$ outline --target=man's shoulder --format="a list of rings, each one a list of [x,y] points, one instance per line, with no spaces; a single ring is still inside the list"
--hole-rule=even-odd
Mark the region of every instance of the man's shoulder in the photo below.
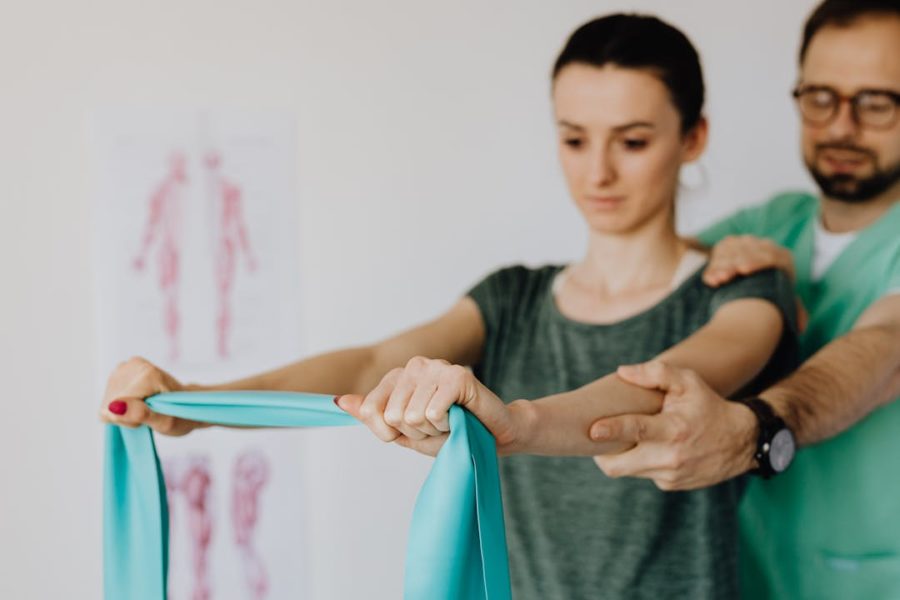
[[[763,204],[747,209],[756,213],[770,223],[782,223],[786,220],[793,221],[799,219],[805,220],[816,214],[818,210],[819,201],[816,196],[804,191],[788,191],[777,194]]]
[[[696,237],[703,243],[711,247],[727,236],[740,235],[752,235],[771,239],[783,245],[795,237],[818,212],[819,202],[817,197],[807,192],[790,191],[777,194],[764,203],[746,207],[700,232]]]

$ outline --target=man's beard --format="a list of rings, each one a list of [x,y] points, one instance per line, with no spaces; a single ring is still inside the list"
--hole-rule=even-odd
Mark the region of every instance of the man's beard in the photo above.
[[[879,168],[876,155],[869,150],[846,144],[821,144],[816,146],[814,160],[806,163],[807,168],[825,196],[832,199],[850,203],[861,203],[871,200],[891,188],[900,178],[900,161],[886,169]],[[816,168],[815,159],[820,152],[828,149],[853,151],[866,156],[871,160],[874,166],[874,171],[870,176],[862,178],[848,174],[838,174],[826,175]]]

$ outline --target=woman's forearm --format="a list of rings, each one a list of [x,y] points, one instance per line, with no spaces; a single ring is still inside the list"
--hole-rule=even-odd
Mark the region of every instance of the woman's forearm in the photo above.
[[[190,391],[223,391],[242,390],[297,391],[328,394],[365,394],[376,385],[383,373],[379,370],[375,347],[370,346],[335,351],[300,360],[276,369],[226,383],[210,385],[198,384],[189,384],[184,388]]]
[[[517,422],[521,422],[522,439],[508,450],[501,448],[501,453],[527,453],[549,455],[598,455],[626,449],[620,444],[604,446],[590,439],[589,430],[592,423],[599,419],[622,414],[656,414],[662,407],[663,393],[628,384],[613,373],[573,391],[545,397],[531,402],[518,400],[510,407]],[[754,299],[742,299],[728,303],[718,310],[712,321],[689,337],[657,357],[668,364],[693,369],[719,393],[726,395],[739,389],[761,371],[778,344],[783,328],[782,317],[778,309],[766,301]]]
[[[520,432],[514,443],[498,448],[501,455],[521,453],[562,456],[591,456],[604,453],[621,451],[628,448],[619,443],[602,444],[591,441],[588,432],[591,424],[599,418],[629,413],[653,414],[660,410],[663,396],[660,392],[648,390],[627,384],[614,373],[575,390],[541,398],[533,401],[521,400],[511,403],[510,408],[517,422],[521,423]]]

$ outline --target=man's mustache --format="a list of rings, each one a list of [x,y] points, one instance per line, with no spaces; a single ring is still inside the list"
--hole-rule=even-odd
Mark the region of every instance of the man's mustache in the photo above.
[[[824,143],[816,144],[815,149],[817,155],[827,150],[847,151],[863,155],[874,161],[876,159],[876,155],[872,150],[845,143],[841,143]]]

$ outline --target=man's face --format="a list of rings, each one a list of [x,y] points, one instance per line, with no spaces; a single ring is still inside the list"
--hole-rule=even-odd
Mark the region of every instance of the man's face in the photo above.
[[[841,101],[836,116],[827,124],[815,125],[804,120],[802,128],[802,150],[805,163],[826,197],[849,202],[863,202],[889,193],[900,194],[900,118],[896,118],[890,127],[872,128],[858,122],[849,102]],[[863,90],[882,90],[900,93],[900,18],[889,16],[860,18],[848,26],[827,26],[818,31],[812,39],[801,67],[800,86],[830,88],[845,97],[850,97]]]

